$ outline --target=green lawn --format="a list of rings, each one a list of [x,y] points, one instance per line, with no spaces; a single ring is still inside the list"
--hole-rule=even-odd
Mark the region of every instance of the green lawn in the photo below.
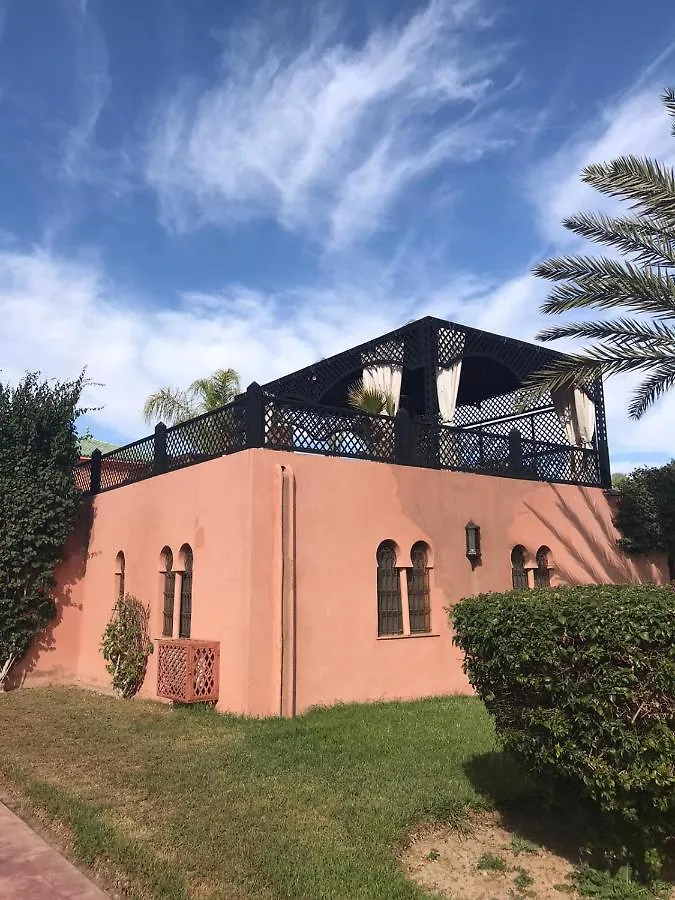
[[[415,824],[434,819],[459,820],[468,804],[491,804],[487,796],[511,801],[528,790],[498,750],[490,721],[479,700],[459,697],[407,703],[347,706],[315,711],[294,720],[249,720],[220,716],[205,708],[176,709],[145,702],[126,702],[73,689],[27,689],[0,696],[0,779],[18,802],[73,831],[75,857],[119,878],[132,896],[142,898],[361,898],[365,900],[423,897],[424,893],[405,878],[397,862],[398,850]]]

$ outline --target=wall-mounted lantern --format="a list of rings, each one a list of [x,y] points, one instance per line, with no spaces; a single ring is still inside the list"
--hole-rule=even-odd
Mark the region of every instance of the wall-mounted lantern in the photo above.
[[[481,554],[480,541],[480,527],[470,520],[465,526],[466,540],[466,555],[474,568],[480,561]]]

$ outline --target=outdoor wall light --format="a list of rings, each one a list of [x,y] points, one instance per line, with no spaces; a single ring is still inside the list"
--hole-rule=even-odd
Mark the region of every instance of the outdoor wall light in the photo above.
[[[466,539],[466,555],[474,568],[480,560],[481,553],[480,544],[480,527],[470,520],[465,527]]]

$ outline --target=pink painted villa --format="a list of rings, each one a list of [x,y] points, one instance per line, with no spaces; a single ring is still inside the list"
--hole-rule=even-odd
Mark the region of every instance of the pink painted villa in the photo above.
[[[635,561],[618,550],[612,519],[609,463],[602,384],[542,397],[527,389],[527,379],[557,355],[552,350],[428,317],[260,387],[254,383],[230,405],[169,429],[159,424],[151,436],[82,462],[75,471],[78,487],[88,495],[87,515],[58,574],[58,617],[24,662],[21,676],[25,683],[74,683],[107,690],[111,683],[99,648],[117,596],[128,591],[150,607],[150,634],[155,644],[140,695],[152,698],[216,700],[218,709],[255,716],[294,715],[314,705],[471,692],[452,638],[447,609],[461,597],[479,592],[585,582],[667,581],[667,567],[661,559]],[[396,416],[373,416],[349,408],[346,399],[349,386],[359,378],[394,395]]]

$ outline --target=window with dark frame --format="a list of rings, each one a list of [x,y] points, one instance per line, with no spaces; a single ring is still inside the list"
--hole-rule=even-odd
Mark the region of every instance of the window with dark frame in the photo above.
[[[549,563],[550,555],[550,551],[548,547],[542,545],[537,552],[536,557],[536,561],[537,565],[534,571],[534,583],[535,587],[550,587],[551,572]]]
[[[179,634],[179,638],[189,638],[191,631],[192,584],[193,572],[193,554],[189,545],[184,545],[181,549],[181,554],[183,562],[183,569],[181,573],[180,604]]]
[[[520,545],[513,547],[511,554],[512,574],[512,584],[513,590],[519,590],[523,591],[529,589],[529,582],[527,570],[525,568],[525,548]]]
[[[376,556],[377,562],[377,597],[378,619],[378,636],[398,635],[403,633],[403,622],[401,593],[399,572],[396,566],[396,544],[390,540],[385,540],[378,547]]]
[[[412,567],[406,570],[407,577],[410,633],[421,633],[430,632],[431,628],[430,619],[430,602],[428,556],[428,546],[423,542],[417,542],[411,549],[411,557]]]
[[[125,595],[125,558],[124,554],[121,550],[116,557],[116,600],[122,599]]]
[[[164,578],[163,591],[163,626],[162,633],[164,637],[173,637],[173,621],[175,589],[175,578],[176,574],[173,568],[173,553],[169,547],[165,547],[162,553],[163,570],[162,573]]]

